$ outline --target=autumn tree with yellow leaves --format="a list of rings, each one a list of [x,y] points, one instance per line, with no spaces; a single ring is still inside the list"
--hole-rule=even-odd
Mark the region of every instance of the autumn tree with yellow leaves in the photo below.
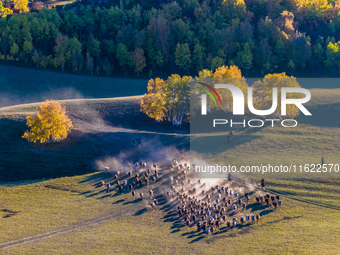
[[[70,119],[67,115],[65,107],[61,105],[58,101],[52,100],[47,100],[39,106],[37,116],[27,116],[27,125],[30,129],[25,132],[23,136],[26,139],[31,142],[50,143],[62,140],[66,138],[70,132],[73,125]]]
[[[8,14],[12,14],[13,12],[12,10],[8,8],[4,8],[2,1],[0,1],[0,17],[1,17],[5,18]]]
[[[165,81],[159,78],[149,80],[147,88],[148,92],[144,97],[141,102],[141,111],[148,115],[149,117],[154,119],[159,122],[160,121],[167,120],[176,126],[182,125],[183,121],[189,116],[190,108],[190,88],[189,84],[192,79],[190,76],[184,76],[182,77],[176,74],[173,74]]]
[[[183,122],[184,119],[189,119],[190,107],[190,82],[192,81],[192,77],[188,76],[181,76],[177,74],[173,74],[166,80],[165,85],[166,83],[165,90],[165,104],[167,120],[171,122],[174,126],[180,126]]]
[[[155,119],[158,122],[162,121],[166,117],[165,112],[165,107],[164,92],[165,84],[164,80],[160,79],[161,78],[158,78],[154,79],[150,79],[147,86],[147,92],[141,102],[141,110],[151,118]]]
[[[216,70],[213,76],[214,80],[214,84],[231,84],[238,87],[243,93],[245,97],[245,104],[246,106],[247,99],[246,94],[247,96],[248,85],[245,78],[242,75],[241,71],[237,66],[233,65],[234,66],[222,66],[217,69]],[[233,108],[233,97],[231,93],[228,89],[216,89],[219,94],[221,97],[222,102],[223,106],[223,110],[226,112],[231,112]]]
[[[275,87],[278,89],[278,103],[277,107],[275,111],[272,115],[276,117],[282,118],[281,113],[281,88],[286,87],[290,87],[301,88],[295,77],[291,76],[287,76],[284,72],[282,73],[268,74],[264,77],[262,81],[260,80],[256,82],[252,85],[253,89],[253,103],[255,108],[259,110],[266,110],[271,108],[273,96],[272,95],[272,88]],[[285,117],[293,118],[299,115],[299,110],[296,106],[292,104],[288,104],[286,107],[286,113]],[[304,96],[303,94],[295,93],[287,93],[287,98],[292,99],[303,98]]]
[[[214,84],[231,84],[241,89],[244,95],[247,95],[248,84],[243,76],[242,77],[241,71],[237,66],[234,65],[230,66],[222,66],[218,68],[214,72],[205,69],[199,72],[199,76],[197,81],[202,82],[210,83],[210,85],[214,87]],[[223,106],[223,110],[226,112],[231,112],[233,108],[233,98],[231,92],[227,89],[216,89],[221,98]],[[212,101],[208,98],[208,103],[210,108],[219,108],[219,105],[215,106]],[[245,105],[247,101],[245,97]]]
[[[278,106],[272,116],[282,118],[281,113],[281,87],[294,87],[299,88],[300,86],[295,77],[286,75],[285,73],[278,73],[266,75],[263,80],[259,80],[252,85],[252,95],[248,95],[248,85],[238,66],[233,65],[231,66],[222,66],[216,69],[215,72],[205,69],[199,72],[199,77],[196,77],[196,86],[192,87],[193,91],[190,91],[190,82],[194,80],[189,76],[180,76],[176,74],[171,75],[166,81],[159,78],[154,79],[150,79],[147,88],[148,92],[141,101],[141,111],[147,114],[149,117],[159,121],[167,120],[176,126],[180,126],[184,120],[188,121],[190,118],[190,96],[192,109],[198,109],[200,106],[200,97],[202,93],[200,86],[208,85],[215,88],[215,84],[231,84],[237,87],[243,92],[244,98],[245,109],[247,109],[248,97],[252,97],[253,105],[257,110],[266,110],[271,108],[272,102],[272,87],[278,87]],[[222,109],[226,112],[233,112],[233,96],[229,89],[217,89],[216,90],[222,102],[222,108],[216,101],[210,97],[207,98],[208,111],[211,109],[218,110]],[[288,104],[286,116],[293,118],[299,115],[299,109],[294,105]],[[287,93],[287,99],[303,98],[304,95],[296,93]]]
[[[28,10],[28,0],[14,0],[14,8],[18,10],[23,13],[26,13]]]

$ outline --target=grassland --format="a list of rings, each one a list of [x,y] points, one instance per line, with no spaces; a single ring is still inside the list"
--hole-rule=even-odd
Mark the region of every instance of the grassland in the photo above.
[[[146,93],[147,80],[91,76],[80,75],[42,70],[31,69],[2,65],[0,65],[0,78],[1,82],[0,91],[0,107],[11,106],[20,104],[40,102],[47,99],[55,99],[62,100],[64,99],[101,98],[122,97],[140,95]]]
[[[5,65],[0,65],[0,78],[1,82],[0,91],[0,107],[11,106],[28,103],[40,102],[47,99],[54,99],[63,100],[68,99],[125,97],[139,95],[146,93],[147,80],[143,79],[133,79],[119,78],[78,75],[76,74],[24,68]],[[339,88],[338,79],[331,78],[325,79],[319,79],[315,78],[305,79],[297,79],[301,84],[303,88],[314,89],[320,88],[320,83],[323,89],[329,89],[320,94],[326,97],[325,93],[332,93],[333,89]],[[259,78],[246,78],[249,85],[253,84]],[[327,95],[327,97],[336,97],[336,95]]]
[[[220,254],[231,250],[235,254],[324,254],[335,254],[339,252],[337,245],[340,232],[339,221],[339,196],[338,181],[326,181],[319,183],[294,180],[271,180],[267,185],[275,192],[283,191],[291,194],[282,198],[283,207],[274,211],[271,206],[257,206],[254,197],[246,212],[240,212],[237,216],[253,213],[260,213],[261,217],[260,223],[248,224],[229,230],[224,226],[212,237],[208,238],[194,226],[187,230],[177,219],[177,214],[161,194],[156,197],[161,202],[157,210],[152,212],[146,204],[150,201],[147,197],[142,201],[138,199],[133,200],[129,194],[119,194],[117,188],[107,194],[104,189],[99,187],[98,181],[102,179],[112,182],[113,178],[102,173],[95,173],[89,175],[63,178],[23,185],[3,185],[0,189],[1,208],[19,212],[7,218],[1,218],[0,243],[65,228],[74,227],[72,231],[35,239],[34,241],[16,245],[2,250],[7,254],[44,254],[48,253],[79,254],[92,254],[112,252],[116,254],[178,254],[183,252],[191,254]],[[159,183],[152,183],[151,188],[157,191],[158,187],[165,187],[169,185],[165,178],[160,178]],[[92,225],[87,225],[92,219],[102,219]],[[321,201],[318,205],[308,202],[312,199]],[[137,191],[146,193],[149,188],[145,187]],[[168,174],[166,170],[160,173]]]
[[[159,128],[153,127],[154,122],[149,120],[146,116],[139,111],[139,102],[142,97],[127,97],[129,98],[78,100],[63,101],[73,121],[74,127],[68,139],[54,145],[45,145],[31,144],[20,137],[26,129],[25,118],[26,114],[33,114],[39,104],[31,104],[1,108],[0,113],[1,117],[0,122],[1,129],[5,131],[0,134],[1,161],[0,172],[0,181],[13,181],[59,177],[93,172],[96,168],[94,164],[95,160],[116,156],[123,151],[131,150],[132,142],[138,135],[147,141],[155,139],[160,146],[176,145],[182,149],[189,137],[182,135],[183,129],[174,131],[171,125],[163,125]],[[151,149],[145,152],[138,152],[139,157],[144,157],[153,150]],[[128,160],[133,161],[136,157],[132,154]]]
[[[29,144],[19,136],[26,130],[24,116],[34,113],[36,106],[30,104],[1,108],[0,127],[4,131],[0,136],[1,160],[0,173],[3,181],[0,185],[0,253],[7,254],[102,254],[106,253],[123,254],[177,254],[181,253],[196,254],[339,254],[338,242],[340,234],[340,178],[307,179],[291,178],[267,180],[267,189],[274,194],[281,194],[283,206],[275,211],[271,206],[257,205],[253,198],[246,212],[239,212],[238,216],[252,213],[261,214],[261,222],[237,227],[229,230],[224,226],[212,237],[208,238],[193,225],[188,231],[178,219],[173,204],[164,194],[163,188],[168,186],[169,171],[164,168],[158,181],[151,186],[160,202],[157,210],[151,211],[148,198],[133,200],[126,190],[120,195],[116,187],[109,193],[99,186],[99,180],[113,182],[113,176],[97,172],[96,161],[118,156],[125,152],[126,163],[136,159],[151,158],[156,149],[169,151],[187,149],[189,145],[188,128],[174,129],[170,125],[155,124],[140,113],[138,105],[140,97],[115,99],[71,100],[64,102],[76,127],[68,139],[54,146]],[[327,161],[339,161],[340,123],[337,117],[340,104],[340,89],[311,89],[312,99],[309,108],[313,114],[313,121],[303,117],[299,118],[299,126],[293,132],[282,129],[262,129],[255,132],[246,131],[237,133],[232,143],[223,147],[222,139],[227,132],[216,133],[216,160],[232,159],[241,164],[259,164],[259,158],[277,163],[320,161],[320,155],[325,155]],[[146,145],[142,150],[132,147],[131,142],[138,135]],[[246,186],[243,180],[236,180],[233,185]],[[203,149],[199,152],[209,157],[212,153]],[[146,194],[149,188],[144,187],[140,190]],[[204,139],[199,133],[194,140]],[[256,186],[257,180],[247,180]],[[27,241],[14,241],[28,237]],[[131,180],[125,175],[121,179]],[[1,250],[10,244],[15,245]]]

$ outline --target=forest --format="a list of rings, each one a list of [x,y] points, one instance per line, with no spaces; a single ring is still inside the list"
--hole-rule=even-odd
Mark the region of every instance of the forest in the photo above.
[[[195,76],[202,69],[215,70],[224,65],[237,66],[245,77],[257,77],[276,72],[285,72],[289,75],[311,77],[319,76],[334,77],[340,76],[340,0],[191,0],[165,1],[155,0],[151,1],[131,0],[129,1],[112,1],[108,4],[88,5],[84,2],[76,2],[61,8],[43,9],[35,12],[23,11],[19,14],[10,14],[0,5],[0,40],[1,62],[38,68],[96,75],[124,74],[126,76],[139,76],[150,77],[159,76],[164,77],[175,73]]]

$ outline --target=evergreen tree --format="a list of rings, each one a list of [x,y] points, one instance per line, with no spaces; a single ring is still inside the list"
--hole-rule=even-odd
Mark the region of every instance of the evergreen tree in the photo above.
[[[178,43],[176,47],[175,54],[175,62],[177,66],[186,71],[188,71],[191,65],[191,55],[189,47],[187,43],[183,44]]]
[[[127,49],[127,48],[124,44],[120,43],[119,43],[117,47],[116,54],[116,56],[119,62],[119,65],[123,67],[123,71],[126,75],[126,67],[129,62],[130,58],[130,54]]]

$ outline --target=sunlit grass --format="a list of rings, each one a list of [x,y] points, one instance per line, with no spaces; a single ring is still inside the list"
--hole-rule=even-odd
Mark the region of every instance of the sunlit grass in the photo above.
[[[97,224],[90,227],[5,249],[5,254],[103,254],[107,253],[122,254],[224,254],[228,253],[239,254],[339,254],[340,218],[340,173],[329,178],[302,179],[307,175],[297,173],[287,178],[266,178],[266,191],[280,195],[284,206],[275,210],[271,206],[262,208],[254,206],[237,214],[238,219],[241,215],[263,212],[260,222],[227,230],[224,225],[213,237],[208,238],[194,226],[187,230],[182,223],[175,227],[177,215],[171,216],[171,212],[161,205],[154,212],[147,206],[149,199],[133,204],[125,203],[132,201],[130,194],[116,195],[116,190],[107,194],[103,188],[96,186],[101,179],[112,180],[113,176],[100,173],[48,180],[30,181],[14,183],[0,183],[0,243],[84,223],[90,220],[117,213],[130,215]],[[325,90],[313,89],[314,96],[313,113],[317,117],[310,121],[302,118],[299,126],[293,129],[277,128],[264,128],[255,132],[238,132],[230,144],[225,143],[226,133],[211,134],[210,139],[215,139],[214,151],[209,151],[202,147],[200,153],[215,161],[239,165],[271,164],[275,165],[288,164],[319,164],[323,156],[327,163],[340,164],[340,137],[339,120],[333,115],[329,116],[325,114],[328,108],[338,107],[340,99],[338,90]],[[88,109],[83,108],[84,104],[88,105],[107,116],[113,115],[116,106],[127,107],[133,102],[136,106],[140,97],[124,99],[82,100],[64,101],[71,114],[85,115],[89,113]],[[7,114],[33,111],[36,105],[27,105],[7,108]],[[165,179],[160,179],[152,188],[167,184]],[[193,140],[199,142],[203,140],[205,135],[197,135]],[[4,218],[8,214],[4,208],[17,213]],[[325,120],[321,124],[316,121],[320,116]],[[257,184],[262,176],[255,176]],[[142,192],[147,193],[149,188],[144,187]],[[256,203],[253,194],[251,204]],[[173,134],[169,139],[173,139],[178,136]],[[17,155],[17,160],[24,160]],[[48,189],[47,185],[55,187]],[[138,214],[139,209],[144,213]]]

